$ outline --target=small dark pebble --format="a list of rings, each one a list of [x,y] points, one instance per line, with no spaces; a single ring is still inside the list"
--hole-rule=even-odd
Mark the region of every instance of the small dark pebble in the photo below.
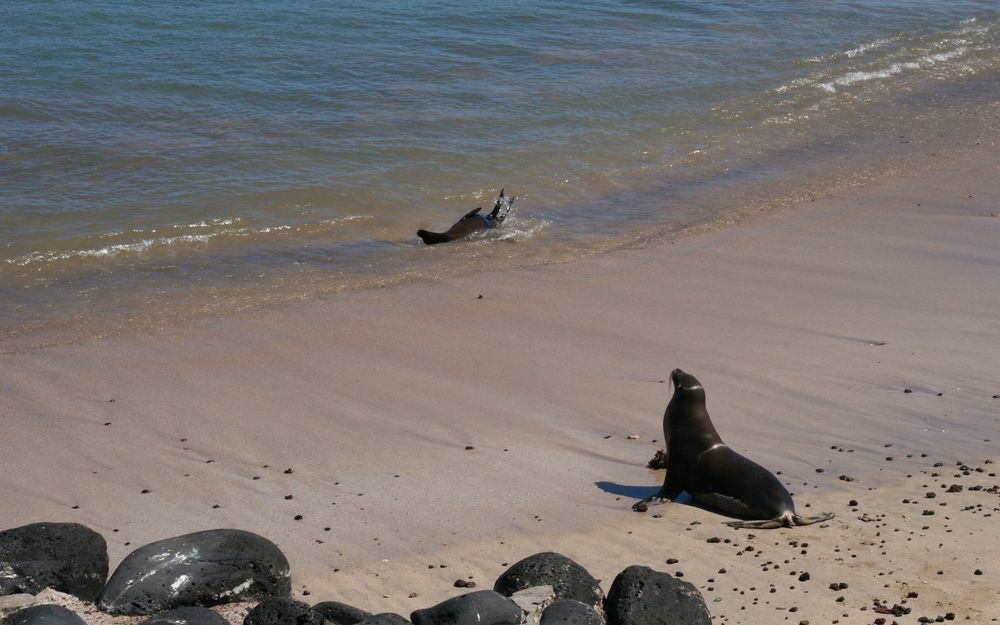
[[[804,572],[798,576],[798,581],[803,582],[807,581],[810,579],[810,575],[808,572]]]
[[[284,474],[292,474],[293,472],[294,471],[290,468],[289,468],[284,471]]]
[[[903,392],[908,394],[913,392],[913,390],[909,388],[905,388],[903,391]]]

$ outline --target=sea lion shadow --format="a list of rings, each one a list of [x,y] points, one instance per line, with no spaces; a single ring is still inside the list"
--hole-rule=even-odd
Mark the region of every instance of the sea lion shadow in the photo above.
[[[633,486],[604,481],[599,481],[594,484],[601,490],[608,493],[637,500],[643,500],[651,498],[657,495],[661,490],[659,486]],[[700,507],[685,490],[673,502],[673,503]]]

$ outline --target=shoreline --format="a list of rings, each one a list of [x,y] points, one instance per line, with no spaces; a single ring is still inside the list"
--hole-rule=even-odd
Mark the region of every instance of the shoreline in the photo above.
[[[145,249],[152,239],[135,244],[143,252],[118,256],[111,247],[80,250],[81,258],[21,266],[15,258],[0,262],[0,314],[7,321],[0,330],[0,354],[88,342],[121,336],[155,333],[213,318],[228,318],[337,297],[342,293],[399,286],[414,282],[450,280],[487,267],[506,272],[524,266],[572,262],[619,250],[657,245],[695,231],[723,229],[760,215],[787,210],[809,200],[840,195],[887,177],[916,174],[961,159],[985,138],[1000,132],[996,89],[998,73],[988,73],[940,82],[927,79],[904,90],[806,116],[805,127],[769,136],[768,124],[735,131],[712,147],[699,150],[595,194],[566,188],[565,205],[550,206],[529,194],[517,203],[521,212],[504,231],[443,250],[426,250],[413,233],[423,224],[416,214],[390,221],[364,213],[323,222],[322,231],[305,234],[288,225],[274,226],[279,239],[259,246],[238,244],[245,232],[231,241],[193,244],[189,249]],[[203,239],[205,222],[167,227],[170,240]],[[221,227],[243,231],[241,214],[223,218]],[[571,205],[587,214],[574,216]]]
[[[5,528],[40,521],[78,521],[106,535],[113,566],[132,549],[161,538],[212,527],[248,528],[276,542],[292,561],[294,595],[405,613],[454,595],[453,579],[471,575],[484,587],[507,564],[539,551],[562,551],[607,583],[626,565],[641,562],[697,584],[718,622],[761,622],[794,602],[799,611],[787,621],[837,619],[921,582],[919,608],[984,618],[1000,618],[989,602],[999,548],[982,540],[996,496],[967,490],[950,500],[949,514],[921,519],[922,506],[902,503],[953,477],[930,478],[934,463],[978,465],[999,455],[989,433],[996,429],[1000,363],[996,322],[1000,227],[1000,147],[991,136],[965,156],[931,171],[889,178],[725,228],[575,261],[355,292],[248,316],[208,319],[159,332],[0,356],[0,433],[7,451],[0,462]],[[718,514],[685,505],[668,506],[660,519],[630,512],[631,502],[655,489],[662,474],[643,469],[659,438],[669,370],[680,365],[705,382],[712,419],[725,441],[791,483],[798,510],[836,511],[828,526],[752,532],[765,557],[783,565],[765,572],[744,550],[748,533],[723,527]],[[818,581],[804,587],[786,574],[785,558]],[[826,587],[827,580],[850,582],[841,604]],[[730,537],[734,543],[706,551],[711,536]],[[720,567],[736,573],[711,583]],[[963,513],[955,506],[987,506]],[[803,555],[796,540],[813,546]]]

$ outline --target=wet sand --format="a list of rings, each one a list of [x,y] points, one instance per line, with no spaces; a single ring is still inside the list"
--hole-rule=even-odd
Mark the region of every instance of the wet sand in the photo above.
[[[631,563],[679,574],[700,588],[717,623],[904,623],[951,614],[961,623],[999,620],[1000,546],[995,539],[1000,503],[996,470],[1000,391],[1000,145],[985,137],[964,156],[736,224],[575,262],[351,293],[266,313],[202,321],[162,332],[0,356],[0,485],[3,528],[39,521],[80,521],[108,538],[112,568],[130,551],[153,540],[218,526],[252,530],[278,543],[292,564],[294,595],[308,601],[341,600],[373,612],[409,612],[457,594],[456,578],[488,588],[507,565],[538,551],[557,550],[587,567],[608,588],[615,575]],[[681,503],[634,514],[631,502],[655,492],[663,474],[644,467],[656,450],[673,367],[691,371],[704,382],[714,423],[728,444],[776,472],[788,483],[800,512],[834,511],[838,517],[822,526],[751,532],[725,527],[719,514]],[[901,617],[876,611],[882,604],[912,609]]]

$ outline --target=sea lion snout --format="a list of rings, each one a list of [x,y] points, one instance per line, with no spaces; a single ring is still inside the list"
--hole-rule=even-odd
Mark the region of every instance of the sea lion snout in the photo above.
[[[699,380],[692,375],[685,372],[678,367],[671,372],[671,379],[676,389],[691,390],[703,388]]]

